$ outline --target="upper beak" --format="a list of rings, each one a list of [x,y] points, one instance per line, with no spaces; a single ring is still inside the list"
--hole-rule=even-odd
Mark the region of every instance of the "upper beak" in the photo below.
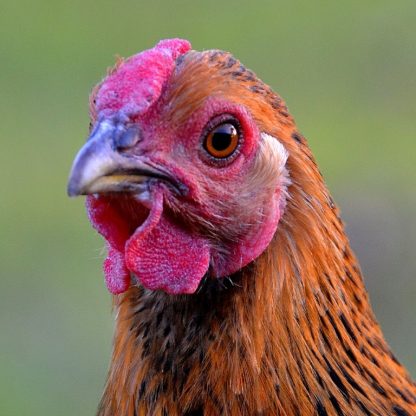
[[[112,120],[105,119],[98,122],[96,127],[87,141],[78,153],[73,163],[68,182],[67,191],[69,196],[75,196],[95,193],[112,192],[139,192],[144,190],[149,177],[167,178],[163,172],[151,166],[139,157],[127,155],[125,151],[137,144],[140,139],[140,133],[137,126],[126,127],[125,123],[118,123]]]

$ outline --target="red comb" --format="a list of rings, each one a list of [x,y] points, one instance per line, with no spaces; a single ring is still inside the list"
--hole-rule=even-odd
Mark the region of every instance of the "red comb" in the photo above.
[[[154,48],[144,51],[129,58],[120,65],[113,74],[109,75],[102,83],[96,97],[96,108],[99,115],[109,116],[120,112],[128,116],[136,116],[144,113],[160,97],[163,87],[170,76],[175,65],[175,61],[178,57],[191,49],[191,45],[188,41],[180,39],[167,39],[159,42]]]

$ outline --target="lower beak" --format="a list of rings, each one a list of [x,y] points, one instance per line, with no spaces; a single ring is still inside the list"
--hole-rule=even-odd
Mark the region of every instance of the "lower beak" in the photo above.
[[[119,150],[115,142],[116,138],[122,137],[122,133],[120,127],[109,121],[105,120],[97,125],[87,142],[78,153],[73,163],[68,182],[67,191],[69,196],[76,196],[96,193],[117,192],[142,192],[146,189],[149,178],[167,178],[160,170],[154,168],[144,161],[140,157],[128,155]]]

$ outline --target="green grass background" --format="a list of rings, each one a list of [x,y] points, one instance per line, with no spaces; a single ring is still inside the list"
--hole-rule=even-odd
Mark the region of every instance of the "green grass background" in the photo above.
[[[184,37],[191,40],[195,49],[219,48],[229,50],[284,97],[301,130],[308,139],[331,190],[342,208],[354,248],[361,260],[373,305],[388,340],[399,358],[416,377],[416,281],[415,276],[416,264],[416,113],[416,4],[415,0],[330,2],[326,1],[157,1],[25,0],[12,2],[1,0],[0,11],[0,415],[93,415],[101,393],[110,353],[113,321],[109,296],[103,284],[101,269],[103,241],[90,229],[81,199],[70,199],[65,195],[66,180],[73,157],[86,138],[88,121],[87,106],[89,91],[113,62],[116,54],[127,56],[154,45],[162,37]]]

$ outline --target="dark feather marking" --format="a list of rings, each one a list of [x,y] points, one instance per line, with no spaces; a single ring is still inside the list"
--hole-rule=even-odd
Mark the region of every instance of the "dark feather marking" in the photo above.
[[[301,369],[300,373],[301,379],[303,384],[305,388],[308,393],[310,392],[310,388],[309,386],[306,378],[305,375]],[[301,368],[300,366],[299,368]]]
[[[140,385],[140,387],[138,392],[138,396],[141,397],[142,397],[146,389],[146,382],[144,379]]]
[[[241,77],[243,73],[240,71],[239,70],[231,72],[231,76],[236,78]]]
[[[342,343],[343,341],[343,339],[341,333],[340,333],[338,328],[333,318],[329,312],[328,314],[327,312],[326,317],[327,315],[335,331],[338,338]]]
[[[212,403],[216,408],[218,416],[219,414],[220,416],[223,412],[223,408],[222,405],[218,399],[219,398],[215,395],[214,394],[210,386],[207,386],[207,393],[212,402]]]
[[[143,338],[147,338],[147,337],[149,333],[150,327],[149,323],[145,324],[143,328],[144,328],[143,334],[142,336]]]
[[[191,346],[187,348],[187,354],[189,357],[193,356],[195,352],[196,352],[199,347],[199,346],[194,344],[190,344]],[[189,341],[191,340],[186,339]],[[194,338],[193,336],[192,338]]]
[[[254,82],[256,81],[256,78],[254,74],[249,71],[247,71],[246,75],[245,73],[244,79],[245,81]]]
[[[324,332],[321,331],[320,333],[326,346],[329,351],[332,351],[331,343],[329,341],[327,337]]]
[[[183,390],[185,383],[187,382],[190,371],[190,367],[187,363],[182,369],[182,376],[180,382],[180,390]]]
[[[163,353],[159,353],[155,358],[154,360],[154,364],[155,370],[156,372],[160,372],[162,369],[162,364],[164,360],[164,358]]]
[[[343,416],[344,414],[341,409],[339,404],[335,397],[332,394],[330,397],[330,400],[335,410],[339,416]]]
[[[157,314],[156,322],[156,326],[159,327],[165,312],[163,309],[162,311]]]
[[[367,394],[365,392],[354,380],[343,367],[340,367],[343,374],[343,375],[348,383],[356,390],[361,393],[364,397],[368,398]]]
[[[341,312],[340,317],[341,321],[353,342],[356,343],[357,339],[351,327],[344,314],[342,313]]]
[[[212,60],[212,62],[215,61],[220,53],[219,51],[216,51],[212,53],[211,54],[209,58],[211,62]]]
[[[171,328],[169,324],[165,324],[167,325],[164,328],[163,333],[163,337],[165,337],[165,338],[170,334]]]
[[[256,85],[251,85],[249,88],[252,92],[260,94],[264,93],[264,88],[260,87],[262,86]]]
[[[348,356],[352,363],[353,365],[354,363],[357,367],[358,369],[359,365],[359,364],[354,354],[350,348],[346,347],[345,350]]]
[[[275,101],[272,101],[271,103],[272,107],[276,110],[278,110],[280,106],[280,103]]]
[[[164,372],[168,372],[172,367],[172,356],[169,354],[168,353],[164,361],[162,371]]]
[[[163,394],[166,394],[167,393],[169,384],[168,383],[166,378],[164,378],[161,383],[161,390]]]
[[[149,403],[156,403],[159,397],[161,389],[161,384],[158,384],[154,390],[148,395],[148,399]]]
[[[349,280],[357,287],[358,287],[358,285],[350,271],[346,268],[345,269],[345,273]]]
[[[396,364],[401,365],[400,363],[395,356],[391,351],[387,351],[387,352],[390,357]]]
[[[230,56],[226,62],[225,64],[225,68],[230,68],[236,64],[237,62],[237,60],[231,56]]]
[[[397,406],[393,406],[393,409],[396,415],[399,416],[410,416],[409,413],[399,406],[395,405]]]
[[[385,391],[383,387],[380,386],[380,385],[373,375],[366,371],[367,374],[371,380],[371,384],[376,391],[381,395],[385,397],[387,397],[386,391]]]
[[[301,135],[297,132],[293,132],[291,135],[291,136],[296,142],[301,143],[302,143],[303,139]]]
[[[142,348],[141,358],[143,359],[147,356],[149,355],[150,351],[150,341],[148,338],[143,344],[143,350]]]
[[[202,407],[199,407],[199,408],[188,411],[185,414],[184,412],[184,416],[204,416],[204,412]]]
[[[323,381],[319,374],[317,373],[316,372],[316,377],[319,384],[322,388],[325,388],[323,382]]]
[[[362,301],[358,295],[354,293],[354,298],[357,304],[360,305],[362,304]]]
[[[416,402],[416,397],[412,396],[412,395],[408,390],[404,389],[404,391],[400,390],[401,389],[396,389],[396,392],[400,395],[403,400],[410,404],[415,404]]]
[[[145,310],[148,309],[148,306],[145,304],[135,311],[135,315],[139,314]]]
[[[357,401],[357,403],[361,410],[368,416],[373,416],[373,415],[364,405],[361,401]]]
[[[316,404],[316,408],[318,416],[328,416],[328,414],[325,408],[319,399]]]
[[[370,359],[374,365],[377,365],[375,366],[380,367],[378,361],[374,356],[375,355],[369,354],[370,355]]]
[[[332,380],[336,385],[338,388],[342,393],[349,403],[350,399],[349,394],[344,384],[334,369],[326,358],[324,357],[327,366],[328,372]]]

